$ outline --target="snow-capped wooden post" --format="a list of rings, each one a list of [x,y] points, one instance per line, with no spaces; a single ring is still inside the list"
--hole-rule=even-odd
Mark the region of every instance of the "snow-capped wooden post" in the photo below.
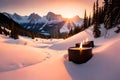
[[[81,47],[82,46],[82,42],[80,47],[73,47],[68,48],[68,55],[69,61],[71,61],[77,64],[81,64],[87,62],[90,58],[91,60],[92,55],[93,57],[92,52],[92,48],[90,47]]]

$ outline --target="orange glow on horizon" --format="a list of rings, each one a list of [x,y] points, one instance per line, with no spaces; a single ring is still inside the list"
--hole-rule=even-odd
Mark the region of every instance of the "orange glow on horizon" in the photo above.
[[[62,17],[66,18],[70,18],[69,19],[74,17],[76,15],[69,14],[65,13],[67,14],[62,15]]]
[[[25,0],[20,1],[18,0],[14,0],[13,2],[9,3],[9,1],[3,1],[5,2],[3,3],[7,5],[0,5],[1,12],[16,13],[17,13],[23,16],[26,15],[30,15],[32,13],[36,13],[40,15],[41,16],[45,16],[48,12],[52,12],[56,14],[59,14],[63,16],[63,18],[72,18],[77,15],[81,18],[84,18],[84,12],[86,8],[87,14],[88,16],[90,13],[91,12],[92,13],[93,4],[95,0],[27,0],[23,1]],[[101,3],[101,0],[100,1]]]

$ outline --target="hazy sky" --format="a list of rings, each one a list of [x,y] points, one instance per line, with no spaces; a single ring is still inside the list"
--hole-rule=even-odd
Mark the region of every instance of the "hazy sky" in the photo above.
[[[34,12],[35,13],[40,14],[38,15],[42,16],[46,15],[49,11],[53,12],[57,14],[61,14],[64,17],[73,17],[75,15],[79,15],[81,18],[84,14],[85,9],[86,9],[88,13],[92,12],[93,5],[94,1],[97,1],[95,0],[0,0],[0,11],[2,12],[17,13],[21,15],[28,15]],[[103,0],[99,0],[100,5],[101,5]]]

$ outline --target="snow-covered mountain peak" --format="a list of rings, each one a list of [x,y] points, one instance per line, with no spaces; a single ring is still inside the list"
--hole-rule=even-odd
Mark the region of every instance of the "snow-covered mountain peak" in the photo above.
[[[47,21],[56,20],[61,20],[59,21],[63,20],[62,16],[54,13],[52,12],[48,12],[48,15],[47,13],[46,18],[49,20]]]
[[[34,13],[33,13],[29,15],[29,19],[31,19],[38,20],[42,18],[38,15],[39,14]]]
[[[72,20],[77,26],[81,26],[83,23],[83,19],[81,18],[77,15],[76,16],[72,18]]]
[[[21,20],[23,18],[21,16],[16,13],[15,13],[11,16],[14,18],[18,20]]]

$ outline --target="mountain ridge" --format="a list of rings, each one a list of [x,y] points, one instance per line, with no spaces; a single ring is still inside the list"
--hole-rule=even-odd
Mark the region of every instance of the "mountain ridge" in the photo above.
[[[48,34],[52,36],[54,35],[58,37],[58,33],[59,34],[58,32],[62,33],[68,33],[72,28],[73,30],[75,26],[79,26],[83,24],[83,19],[82,19],[78,16],[77,15],[74,17],[70,19],[68,18],[63,18],[61,15],[53,13],[54,12],[48,12],[48,13],[47,15],[42,17],[35,13],[32,13],[28,16],[22,16],[16,13],[12,14],[11,14],[4,12],[2,13],[11,19],[15,20],[14,21],[18,23],[26,29],[34,32],[38,32],[37,33],[45,35]]]

